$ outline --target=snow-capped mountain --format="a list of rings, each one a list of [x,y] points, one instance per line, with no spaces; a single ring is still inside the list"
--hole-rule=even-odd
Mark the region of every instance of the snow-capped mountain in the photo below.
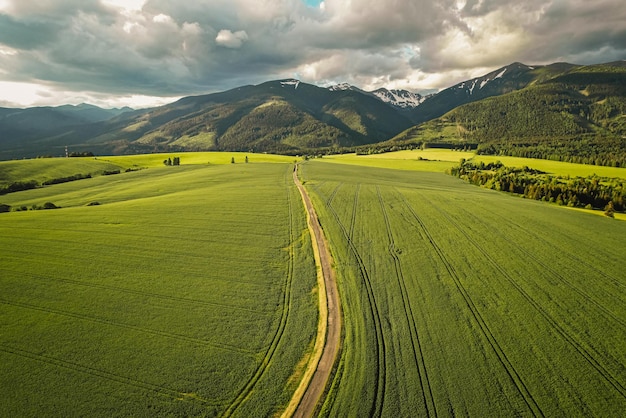
[[[355,91],[361,91],[361,90],[347,83],[342,83],[340,84],[339,84],[328,87],[328,90],[333,91],[346,91],[350,90]]]
[[[328,87],[328,90],[333,92],[344,91],[354,91],[372,96],[390,105],[395,108],[402,110],[407,110],[414,109],[429,97],[425,96],[405,90],[390,90],[383,88],[368,92],[347,83],[342,83]]]
[[[390,90],[383,88],[370,92],[384,102],[401,109],[413,109],[417,107],[429,97],[425,96],[405,90]]]
[[[470,96],[479,92],[494,82],[499,85],[503,84],[507,80],[514,79],[527,72],[535,68],[521,63],[514,63],[510,65],[499,69],[483,76],[457,84],[451,88],[465,91]]]

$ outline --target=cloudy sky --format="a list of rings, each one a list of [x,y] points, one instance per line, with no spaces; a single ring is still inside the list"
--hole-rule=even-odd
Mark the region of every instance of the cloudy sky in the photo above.
[[[563,61],[579,64],[597,63],[626,59],[626,8],[623,0],[219,0],[0,0],[0,106],[55,105],[86,102],[107,107],[131,106],[142,107],[170,102],[181,96],[204,94],[275,79],[294,78],[322,86],[345,82],[370,90],[381,87],[406,89],[419,92],[441,89],[516,61],[531,65]]]

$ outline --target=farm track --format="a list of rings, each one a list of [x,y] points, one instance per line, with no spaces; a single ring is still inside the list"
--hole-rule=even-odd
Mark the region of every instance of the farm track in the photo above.
[[[413,356],[420,380],[422,395],[427,416],[437,417],[438,415],[432,391],[432,387],[429,380],[421,342],[419,336],[407,289],[400,259],[398,255],[394,237],[386,207],[378,186],[376,186],[377,194],[384,220],[389,244],[388,249],[389,254],[393,260],[395,273],[402,298],[406,321],[410,331]]]
[[[454,225],[457,230],[462,233],[465,237],[483,256],[523,297],[565,341],[573,347],[600,375],[624,397],[626,397],[626,388],[596,359],[598,355],[593,355],[588,349],[584,347],[572,336],[538,303],[494,260],[491,256],[452,219],[449,215],[442,211],[439,212],[443,214],[447,221]],[[426,199],[430,205],[435,206]]]
[[[376,354],[377,360],[376,371],[377,369],[376,383],[374,388],[375,398],[368,415],[377,417],[381,416],[384,404],[385,389],[386,383],[386,344],[383,331],[380,311],[376,303],[374,292],[370,276],[365,264],[348,231],[337,213],[332,206],[332,202],[338,190],[342,183],[340,183],[333,191],[326,201],[326,206],[340,228],[343,235],[348,245],[350,251],[356,259],[360,275],[363,280],[365,286],[376,336]]]
[[[193,396],[164,387],[102,370],[42,354],[13,347],[0,343],[0,351],[13,355],[33,360],[49,365],[62,368],[96,377],[110,381],[157,393],[162,396],[175,399],[182,399],[189,398],[211,406],[217,406],[217,403],[200,397],[194,394]]]
[[[236,352],[242,354],[252,357],[256,354],[252,351],[239,347],[223,344],[210,343],[204,340],[183,335],[127,324],[82,314],[56,309],[39,306],[21,302],[17,302],[0,299],[0,304],[17,307],[24,309],[33,310],[95,323],[102,324],[119,328],[128,329],[148,334],[172,339],[196,344],[232,352]]]
[[[527,258],[532,260],[537,264],[545,271],[549,272],[552,276],[569,288],[580,295],[588,302],[594,306],[616,322],[626,328],[626,322],[607,309],[598,301],[593,297],[575,285],[554,269],[548,264],[540,260],[522,246],[517,246],[516,249],[523,253]],[[481,221],[473,214],[467,211],[464,211],[466,216],[475,220],[476,223]],[[494,230],[493,233],[506,240],[508,238],[499,230]],[[527,235],[531,232],[523,229],[517,225],[514,227],[519,231]],[[533,233],[537,240],[542,240],[542,238]],[[456,227],[460,229],[457,223]],[[581,260],[576,259],[578,263]]]
[[[25,273],[21,272],[20,274],[24,275],[36,280],[49,281],[96,289],[113,291],[125,294],[134,295],[163,300],[184,303],[190,305],[215,307],[235,310],[259,314],[263,311],[253,309],[220,303],[179,297],[136,290],[115,286],[84,282],[77,280],[67,279],[37,275],[33,273]],[[0,272],[13,273],[12,271],[0,268]]]
[[[467,290],[463,285],[459,275],[443,251],[436,242],[423,221],[415,211],[406,198],[401,192],[396,191],[412,217],[416,221],[425,240],[429,242],[455,284],[466,305],[488,343],[496,355],[500,363],[517,389],[529,410],[534,416],[543,417],[544,415],[541,409],[516,370],[508,358],[474,303]]]
[[[321,405],[322,396],[325,391],[337,360],[340,349],[342,336],[342,318],[340,300],[334,270],[332,266],[333,261],[313,204],[303,185],[298,178],[298,166],[294,165],[293,180],[300,194],[307,213],[307,223],[313,246],[314,257],[318,268],[318,277],[320,312],[317,335],[313,354],[301,383],[306,388],[302,393],[297,389],[284,415],[291,414],[293,404],[297,404],[292,416],[301,417],[311,417]]]
[[[285,178],[285,186],[287,194],[287,200],[289,224],[289,258],[285,283],[282,301],[282,310],[279,325],[272,339],[269,347],[255,372],[221,416],[222,417],[231,417],[238,409],[251,395],[256,385],[266,372],[273,358],[285,330],[292,302],[291,299],[291,291],[295,266],[294,246],[297,240],[294,227],[293,204],[291,193],[291,187]]]

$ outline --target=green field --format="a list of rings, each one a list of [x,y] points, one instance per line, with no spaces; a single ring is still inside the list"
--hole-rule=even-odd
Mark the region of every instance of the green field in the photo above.
[[[626,168],[621,168],[571,163],[556,161],[516,157],[477,155],[473,152],[431,148],[423,150],[407,150],[368,155],[362,155],[348,154],[324,156],[323,160],[329,162],[370,167],[388,168],[413,171],[436,172],[442,172],[456,164],[462,159],[488,163],[499,161],[509,167],[522,167],[526,166],[555,175],[581,177],[595,175],[606,177],[626,179]]]
[[[0,202],[18,206],[53,202],[62,209],[3,213],[0,217],[0,386],[0,416],[269,416],[281,411],[296,388],[317,331],[316,274],[302,202],[291,178],[292,164],[251,163],[230,165],[231,154],[218,156],[229,163],[223,165],[207,164],[207,155],[201,156],[202,165],[183,165],[192,158],[183,154],[181,167],[164,167],[162,161],[150,169],[82,180],[1,196]],[[147,165],[145,157],[122,157],[113,159],[117,165]],[[86,164],[69,158],[71,164]],[[92,158],[88,165],[101,163]]]
[[[301,171],[331,246],[337,267],[345,322],[345,338],[338,367],[322,415],[343,417],[348,410],[354,416],[620,416],[626,408],[626,262],[626,224],[471,186],[444,174],[378,169],[325,163],[321,160],[304,164]]]
[[[38,181],[96,170],[94,177],[0,196],[0,203],[29,208],[52,202],[61,209],[0,213],[0,391],[0,416],[279,416],[298,384],[315,339],[318,318],[316,272],[302,203],[291,177],[294,158],[257,154],[184,153],[176,154],[0,162],[0,181],[12,182],[29,176]],[[344,333],[340,356],[319,416],[493,416],[622,416],[626,404],[626,223],[470,185],[442,171],[468,155],[456,151],[424,150],[366,156],[328,156],[300,164],[300,177],[310,194],[334,256],[343,311]],[[163,159],[180,156],[182,166],[164,167]],[[120,168],[121,174],[101,176],[96,171]]]

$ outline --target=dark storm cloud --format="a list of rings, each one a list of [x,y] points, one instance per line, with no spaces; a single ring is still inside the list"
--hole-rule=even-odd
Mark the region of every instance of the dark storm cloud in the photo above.
[[[52,90],[90,92],[97,96],[140,94],[152,96],[178,96],[208,92],[284,77],[299,77],[305,81],[318,83],[349,82],[369,89],[382,86],[418,89],[441,88],[515,61],[537,64],[559,61],[586,63],[624,59],[626,52],[626,11],[622,0],[565,0],[520,2],[509,0],[388,0],[327,0],[318,7],[308,7],[303,0],[201,0],[197,1],[147,0],[140,11],[115,7],[113,0],[63,0],[29,1],[6,0],[0,3],[0,80],[43,82]]]

